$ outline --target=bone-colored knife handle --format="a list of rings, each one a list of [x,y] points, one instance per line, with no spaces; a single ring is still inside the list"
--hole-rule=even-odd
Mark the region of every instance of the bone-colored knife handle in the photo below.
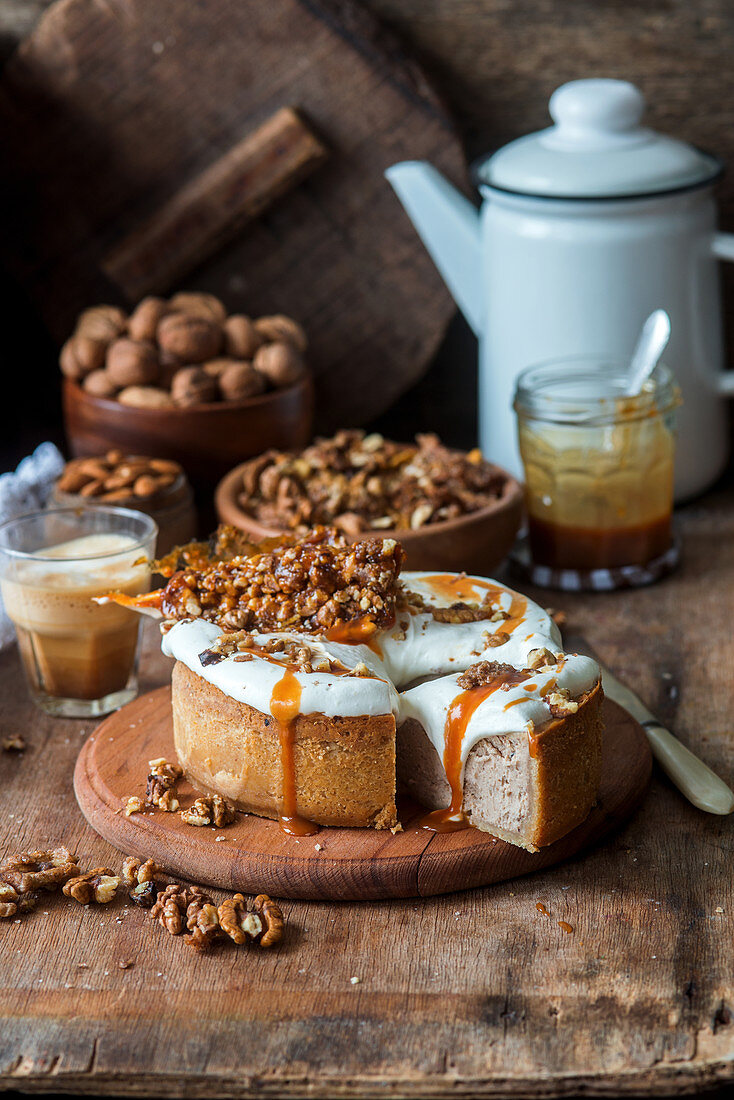
[[[730,814],[734,809],[734,793],[728,785],[665,728],[653,719],[642,723],[655,758],[671,780],[694,805],[707,812],[722,815]]]

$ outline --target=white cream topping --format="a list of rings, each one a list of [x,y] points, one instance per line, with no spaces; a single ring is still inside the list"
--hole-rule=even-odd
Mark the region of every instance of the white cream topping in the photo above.
[[[399,705],[398,694],[373,653],[364,646],[354,646],[320,641],[311,635],[281,634],[253,634],[256,644],[263,645],[273,638],[284,638],[302,642],[314,652],[332,658],[351,670],[361,662],[373,673],[373,677],[338,675],[322,672],[305,673],[293,671],[301,687],[300,714],[320,713],[330,716],[350,717],[368,715],[398,714]],[[162,647],[164,653],[182,662],[192,671],[221,690],[225,694],[266,714],[271,713],[271,700],[274,687],[283,678],[284,666],[275,653],[270,660],[256,655],[249,661],[236,661],[232,655],[211,664],[202,665],[200,657],[222,634],[221,628],[200,619],[176,623],[163,638]]]
[[[556,655],[561,647],[560,631],[550,617],[539,605],[492,580],[455,574],[405,572],[401,579],[404,586],[435,607],[448,607],[457,602],[481,603],[489,590],[493,603],[510,617],[462,623],[436,621],[429,612],[399,610],[395,626],[374,636],[375,650],[365,645],[347,645],[293,633],[252,635],[259,646],[274,638],[292,639],[350,669],[362,662],[373,675],[368,677],[294,671],[302,690],[299,713],[349,717],[393,713],[399,723],[409,718],[418,719],[442,760],[447,713],[461,691],[457,676],[482,659],[526,668],[531,650],[546,648]],[[567,654],[559,666],[536,672],[523,684],[495,691],[478,705],[467,725],[462,744],[462,768],[473,746],[480,740],[531,728],[548,721],[552,714],[542,696],[552,684],[575,697],[592,689],[600,677],[597,663],[588,657]],[[270,714],[273,689],[283,675],[287,659],[277,654],[237,662],[232,654],[212,664],[202,664],[200,657],[223,633],[216,625],[205,621],[193,620],[176,623],[163,638],[162,650],[234,699]],[[488,637],[509,635],[500,645],[492,645]]]
[[[542,696],[558,689],[568,691],[570,696],[576,697],[593,688],[599,678],[599,666],[590,657],[565,654],[560,668],[549,667],[536,671],[525,683],[494,691],[478,705],[469,720],[462,740],[461,751],[462,771],[471,750],[478,741],[505,734],[519,732],[547,723],[552,717],[549,706]],[[400,721],[413,718],[419,721],[443,762],[447,717],[452,705],[463,690],[457,683],[460,673],[425,682],[400,695]]]
[[[400,576],[404,587],[422,597],[427,604],[445,608],[458,601],[458,596],[447,593],[445,584],[437,591],[431,577],[456,576],[457,581],[472,586],[468,596],[464,596],[462,602],[482,603],[489,585],[500,610],[509,613],[514,601],[521,604],[521,615],[517,623],[512,619],[493,622],[488,619],[465,623],[447,623],[436,621],[430,613],[399,611],[394,627],[378,636],[378,641],[388,673],[399,689],[422,677],[463,671],[480,660],[494,660],[524,668],[530,650],[546,647],[556,652],[561,648],[561,637],[557,626],[543,609],[530,600],[489,579],[423,572],[405,572]],[[488,640],[488,634],[498,637],[509,632],[508,641],[493,647]]]

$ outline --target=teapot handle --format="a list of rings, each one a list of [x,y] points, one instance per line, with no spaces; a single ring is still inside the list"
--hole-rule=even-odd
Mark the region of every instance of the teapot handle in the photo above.
[[[720,260],[734,261],[734,234],[718,232],[713,235],[711,243],[711,249],[714,256]],[[721,395],[734,396],[734,369],[715,374],[715,383],[718,390]]]

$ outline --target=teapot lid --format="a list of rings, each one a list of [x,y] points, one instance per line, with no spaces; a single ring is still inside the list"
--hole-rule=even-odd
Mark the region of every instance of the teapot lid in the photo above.
[[[684,142],[658,133],[639,125],[646,102],[636,85],[616,79],[581,79],[564,84],[553,93],[548,106],[555,125],[512,142],[474,166],[475,181],[500,190],[540,197],[577,199],[630,198],[702,186],[715,180],[723,171],[720,160]]]

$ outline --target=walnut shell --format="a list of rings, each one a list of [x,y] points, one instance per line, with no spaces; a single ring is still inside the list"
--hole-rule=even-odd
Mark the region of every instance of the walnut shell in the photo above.
[[[157,336],[159,346],[167,356],[176,358],[183,364],[196,364],[215,358],[219,352],[222,342],[222,331],[219,325],[203,317],[176,312],[165,316],[158,325]]]
[[[262,337],[257,331],[251,319],[244,315],[232,315],[224,322],[224,335],[225,351],[227,355],[236,360],[251,360],[257,350],[264,341]]]
[[[301,354],[291,343],[281,341],[265,345],[258,350],[253,361],[253,366],[274,386],[279,388],[292,384],[302,376],[305,368]]]
[[[202,368],[213,378],[218,379],[226,369],[237,361],[230,358],[220,358],[211,360],[202,364]]]
[[[77,331],[63,346],[60,356],[60,366],[63,374],[67,377],[79,380],[91,372],[104,366],[107,343]]]
[[[127,320],[126,314],[119,307],[107,305],[98,305],[81,312],[77,322],[76,331],[92,338],[108,343],[115,339],[125,331]]]
[[[109,346],[107,353],[107,371],[109,376],[118,386],[149,385],[157,380],[159,375],[159,365],[156,347],[149,341],[134,340],[123,336]]]
[[[128,333],[133,340],[139,340],[154,341],[156,336],[157,328],[160,321],[170,310],[169,304],[163,299],[154,296],[150,296],[141,300],[131,315],[128,322]]]
[[[285,341],[291,344],[302,353],[306,351],[308,344],[306,334],[302,326],[290,317],[283,315],[263,316],[254,322],[254,328],[264,341],[271,342]]]
[[[171,396],[175,404],[181,407],[188,407],[213,402],[219,399],[219,388],[216,380],[201,367],[191,366],[180,369],[174,377],[171,388]]]
[[[226,309],[221,301],[214,295],[202,292],[181,292],[170,298],[169,309],[174,312],[182,312],[188,315],[201,317],[219,324],[223,324],[227,315]]]
[[[102,369],[98,369],[93,371],[84,378],[82,382],[82,386],[85,391],[95,396],[105,398],[110,398],[114,397],[120,387],[113,381],[107,371]]]
[[[231,362],[219,376],[218,381],[220,391],[224,400],[232,402],[241,401],[262,393],[266,388],[266,381],[262,373],[255,369],[251,363],[245,362]]]
[[[173,402],[169,393],[164,390],[150,386],[128,386],[119,393],[117,398],[120,403],[127,406],[141,408],[173,408]]]

